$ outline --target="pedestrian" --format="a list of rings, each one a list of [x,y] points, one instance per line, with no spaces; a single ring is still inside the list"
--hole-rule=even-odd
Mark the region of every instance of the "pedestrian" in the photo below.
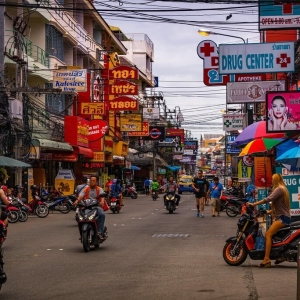
[[[148,178],[147,176],[144,182],[144,187],[146,196],[147,195],[149,195],[149,192],[150,182]]]
[[[246,191],[246,197],[247,201],[253,203],[255,199],[255,186],[251,181],[250,184],[247,186]]]
[[[257,205],[264,204],[272,202],[272,208],[275,212],[275,220],[266,232],[265,237],[265,253],[263,261],[257,266],[262,267],[271,267],[271,262],[270,255],[272,244],[272,238],[275,233],[280,229],[284,227],[289,226],[291,222],[290,209],[290,196],[281,174],[275,173],[272,177],[272,193],[268,196],[262,200],[254,203],[247,202],[247,206],[253,207]],[[278,264],[284,261],[284,258],[275,261],[275,264]]]
[[[194,178],[192,186],[193,187],[195,191],[196,203],[197,212],[196,216],[204,218],[204,211],[205,199],[208,188],[208,182],[203,176],[203,171],[201,170],[199,170],[197,175],[198,176]]]
[[[85,177],[84,176],[81,180],[81,184],[77,185],[77,187],[75,189],[75,193],[77,197],[78,197],[81,191],[87,186],[88,186],[87,182],[87,178]],[[55,192],[56,191],[52,192],[55,193]]]
[[[153,194],[151,193],[152,189],[152,185],[153,181],[150,177],[149,180],[149,193]]]
[[[211,197],[212,213],[212,217],[213,217],[217,216],[215,214],[217,211],[217,215],[219,218],[220,214],[220,210],[221,202],[220,198],[222,195],[224,189],[223,185],[219,182],[219,178],[218,177],[214,177],[213,182],[210,184],[208,193]]]

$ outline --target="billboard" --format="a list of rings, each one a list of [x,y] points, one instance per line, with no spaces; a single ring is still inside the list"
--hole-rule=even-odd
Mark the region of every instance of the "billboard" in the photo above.
[[[219,70],[220,74],[254,73],[273,73],[294,71],[295,65],[295,49],[294,42],[276,43],[265,43],[237,44],[233,45],[229,44],[222,44],[219,48]]]
[[[146,119],[159,119],[159,108],[151,108],[145,107],[147,108],[143,108],[143,118]]]
[[[129,130],[128,135],[129,136],[140,136],[138,137],[145,136],[149,136],[149,122],[142,122],[142,131],[138,132],[130,132]]]
[[[86,69],[80,69],[76,70],[70,69],[66,69],[68,70],[57,70],[53,71],[53,88],[61,88],[63,92],[64,91],[75,92],[83,92],[87,91],[87,73]]]
[[[227,115],[223,115],[223,129],[224,131],[228,131],[243,130],[243,115],[239,114],[225,114]]]
[[[267,92],[266,97],[266,108],[267,132],[282,132],[299,130],[300,126],[300,92],[296,91],[291,91],[287,92]]]
[[[244,103],[265,102],[266,92],[269,91],[285,91],[285,81],[271,81],[249,82],[239,82],[227,83],[227,90],[226,88],[227,96],[227,104]]]
[[[300,3],[296,1],[283,1],[277,0],[273,1],[267,0],[259,0],[259,30],[274,29],[281,29],[299,28],[300,8]]]
[[[150,126],[149,129],[149,136],[148,136],[143,139],[148,140],[158,140],[163,141],[165,138],[165,127],[163,126]]]
[[[142,131],[142,115],[140,114],[121,114],[120,117],[120,131],[125,132],[138,131]]]

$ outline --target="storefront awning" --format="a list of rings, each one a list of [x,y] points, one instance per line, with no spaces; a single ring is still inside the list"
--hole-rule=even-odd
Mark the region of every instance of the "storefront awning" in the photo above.
[[[113,155],[113,160],[123,160],[126,159],[122,156]]]
[[[94,153],[91,149],[78,146],[73,146],[74,150],[75,155],[76,154],[80,154],[87,158],[94,158]]]
[[[73,148],[70,144],[61,142],[54,141],[46,139],[39,139],[35,138],[33,139],[32,140],[32,145],[34,146],[38,146],[45,149],[50,150],[57,150],[68,151],[72,151],[73,153]]]

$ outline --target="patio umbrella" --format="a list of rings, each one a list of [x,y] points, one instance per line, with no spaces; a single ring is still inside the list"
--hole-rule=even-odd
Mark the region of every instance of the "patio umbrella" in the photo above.
[[[31,167],[31,165],[18,160],[3,156],[0,156],[0,166],[15,167]]]
[[[131,168],[131,170],[140,170],[142,169],[136,166],[132,165]]]
[[[250,142],[255,139],[262,138],[284,138],[285,133],[267,133],[266,130],[266,121],[259,121],[248,126],[243,130],[235,140],[233,143],[233,146],[239,146],[244,145]]]
[[[278,144],[283,140],[281,139],[276,139],[264,138],[260,138],[262,139],[257,139],[250,142],[243,148],[239,155],[240,156],[244,156],[256,153],[264,153],[266,152]]]
[[[276,160],[276,162],[284,164],[287,164],[297,168],[300,168],[300,146],[299,146],[286,151],[286,152],[279,156]]]

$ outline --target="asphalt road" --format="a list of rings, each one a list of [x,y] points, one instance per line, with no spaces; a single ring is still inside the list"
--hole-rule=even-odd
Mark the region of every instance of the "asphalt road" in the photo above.
[[[283,300],[296,299],[296,281],[297,269],[296,264],[287,263],[267,269],[257,268],[258,261],[253,261],[248,258],[241,267],[229,267],[222,258],[222,250],[226,239],[235,234],[237,218],[228,218],[224,212],[219,218],[212,218],[210,208],[206,206],[205,218],[197,218],[193,195],[185,194],[179,208],[172,216],[162,206],[162,195],[156,202],[142,194],[137,199],[125,198],[125,205],[120,214],[105,213],[109,237],[98,249],[93,249],[88,253],[84,253],[74,217],[74,212],[67,214],[54,213],[43,219],[32,216],[24,223],[9,224],[9,237],[3,247],[5,251],[5,268],[8,278],[0,293],[0,300],[85,299],[133,300],[140,299],[172,300],[183,299],[214,299],[249,300],[262,299]]]

